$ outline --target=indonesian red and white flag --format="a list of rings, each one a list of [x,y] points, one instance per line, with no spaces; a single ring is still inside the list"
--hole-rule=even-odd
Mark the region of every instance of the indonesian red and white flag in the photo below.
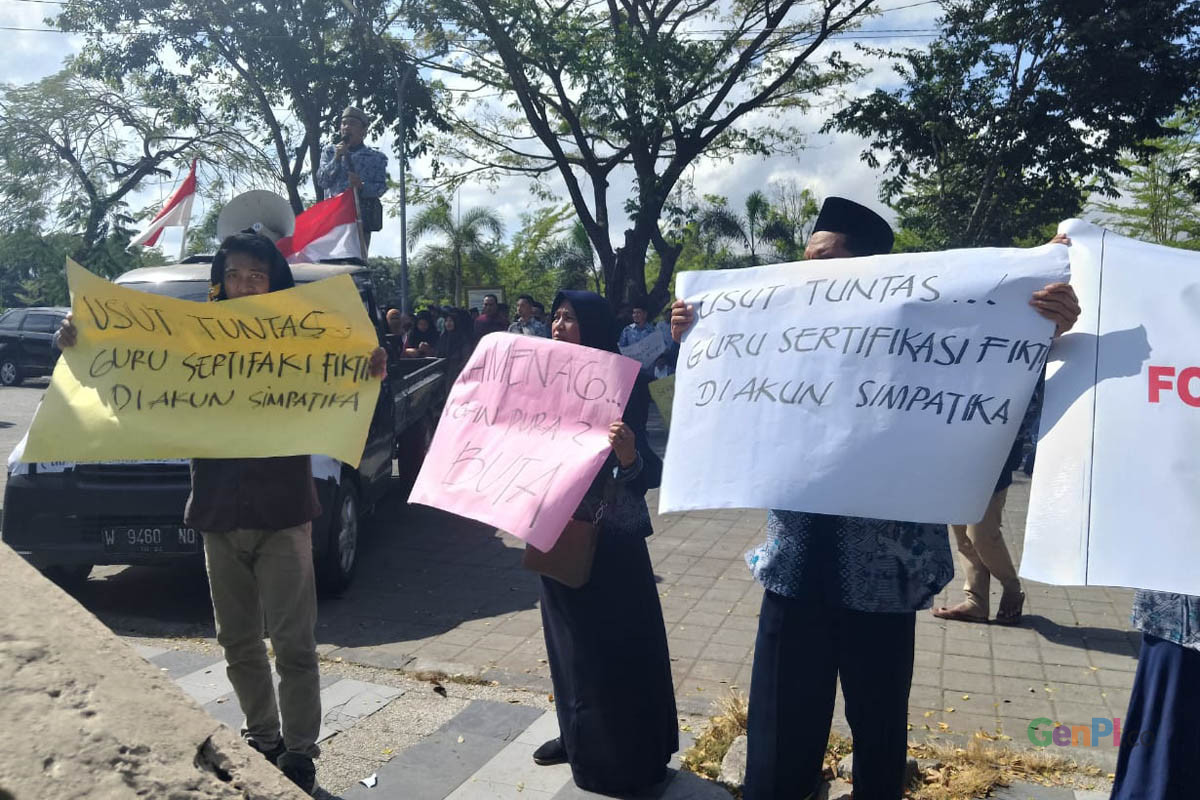
[[[358,228],[358,219],[353,190],[349,190],[314,205],[296,217],[292,236],[279,239],[276,244],[290,263],[315,262],[325,259],[346,258],[362,258],[362,248]]]
[[[131,241],[130,246],[140,245],[148,247],[154,246],[158,241],[164,228],[174,226],[187,227],[191,214],[193,201],[196,193],[196,161],[194,158],[189,173],[185,180],[171,195],[164,206],[151,222],[148,228],[135,239]]]

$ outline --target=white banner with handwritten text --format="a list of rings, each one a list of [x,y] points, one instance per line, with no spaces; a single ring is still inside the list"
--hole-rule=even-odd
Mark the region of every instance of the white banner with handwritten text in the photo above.
[[[974,523],[982,517],[1046,359],[1054,327],[1028,304],[1033,291],[1067,277],[1067,247],[1047,245],[1033,249],[982,249],[801,262],[738,270],[686,272],[678,277],[678,294],[697,308],[697,321],[682,342],[659,511],[733,507],[772,508],[920,522]]]

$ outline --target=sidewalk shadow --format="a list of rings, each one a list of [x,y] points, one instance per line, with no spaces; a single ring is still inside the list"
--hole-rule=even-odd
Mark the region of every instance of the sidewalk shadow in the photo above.
[[[521,567],[522,549],[515,539],[498,534],[494,529],[432,508],[406,504],[412,483],[395,478],[373,515],[360,525],[358,563],[353,583],[343,596],[319,598],[318,642],[341,647],[366,647],[428,639],[471,620],[496,618],[537,608],[539,593],[538,577]],[[208,586],[202,558],[172,566],[134,567],[99,571],[83,585],[72,590],[73,596],[117,633],[149,637],[185,637],[210,638],[215,635]],[[661,455],[664,450],[667,432],[657,409],[651,408],[648,431],[652,447]]]
[[[174,637],[205,638],[215,636],[209,587],[202,558],[193,558],[168,566],[129,566],[109,575],[111,568],[101,567],[94,568],[92,577],[81,585],[68,587],[67,591],[82,605],[115,633],[149,637]]]
[[[1058,644],[1117,655],[1137,657],[1140,641],[1140,634],[1123,629],[1113,628],[1102,628],[1090,626],[1063,625],[1041,615],[1027,613],[1023,615],[1020,627],[1033,630],[1049,641]]]
[[[447,632],[470,620],[494,618],[536,608],[539,597],[538,577],[521,566],[523,551],[516,539],[498,533],[495,529],[436,509],[407,503],[408,486],[400,486],[390,492],[360,538],[359,562],[353,583],[341,597],[322,599],[317,630],[318,642],[344,647],[365,647],[424,639]]]
[[[373,515],[360,523],[356,572],[352,584],[341,597],[319,596],[318,643],[340,646],[366,646],[422,639],[450,630],[467,620],[497,617],[536,607],[540,590],[536,577],[521,567],[522,550],[511,537],[501,538],[494,529],[428,507],[407,505],[410,484],[393,477],[393,484]],[[87,582],[70,590],[73,596],[116,633],[148,637],[185,637],[208,638],[215,636],[208,584],[202,559],[194,559],[171,566],[131,566],[115,570],[99,568]]]
[[[1094,334],[1082,332],[1067,333],[1062,337],[1059,351],[1063,364],[1055,374],[1047,379],[1042,412],[1042,427],[1044,431],[1050,431],[1076,400],[1086,391],[1109,379],[1138,376],[1153,351],[1145,327],[1140,325],[1134,328],[1110,332],[1098,337]],[[1100,369],[1095,359],[1077,356],[1093,352],[1103,356],[1103,369]]]

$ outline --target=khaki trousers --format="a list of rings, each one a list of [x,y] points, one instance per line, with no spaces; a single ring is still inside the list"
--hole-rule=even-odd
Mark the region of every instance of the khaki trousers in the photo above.
[[[975,607],[982,616],[990,616],[990,578],[994,576],[1000,582],[1005,596],[1020,593],[1021,585],[1001,531],[1001,521],[1007,493],[1006,489],[994,493],[982,520],[972,525],[950,525],[966,576],[964,588],[967,603]]]
[[[217,640],[224,650],[228,675],[246,719],[242,733],[262,750],[274,749],[281,740],[280,711],[282,715],[282,740],[288,751],[315,758],[320,754],[316,742],[321,723],[319,672],[315,638],[316,599],[311,540],[311,522],[280,530],[239,530],[203,534],[206,563],[216,625]],[[277,704],[268,655],[264,642],[264,615],[275,656],[275,664],[280,680]]]

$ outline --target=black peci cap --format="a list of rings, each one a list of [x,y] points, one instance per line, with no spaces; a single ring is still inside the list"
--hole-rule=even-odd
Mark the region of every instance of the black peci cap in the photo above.
[[[812,232],[825,231],[847,235],[849,249],[857,255],[865,256],[889,253],[893,247],[894,235],[890,225],[878,214],[865,206],[844,198],[832,196],[825,199]]]

